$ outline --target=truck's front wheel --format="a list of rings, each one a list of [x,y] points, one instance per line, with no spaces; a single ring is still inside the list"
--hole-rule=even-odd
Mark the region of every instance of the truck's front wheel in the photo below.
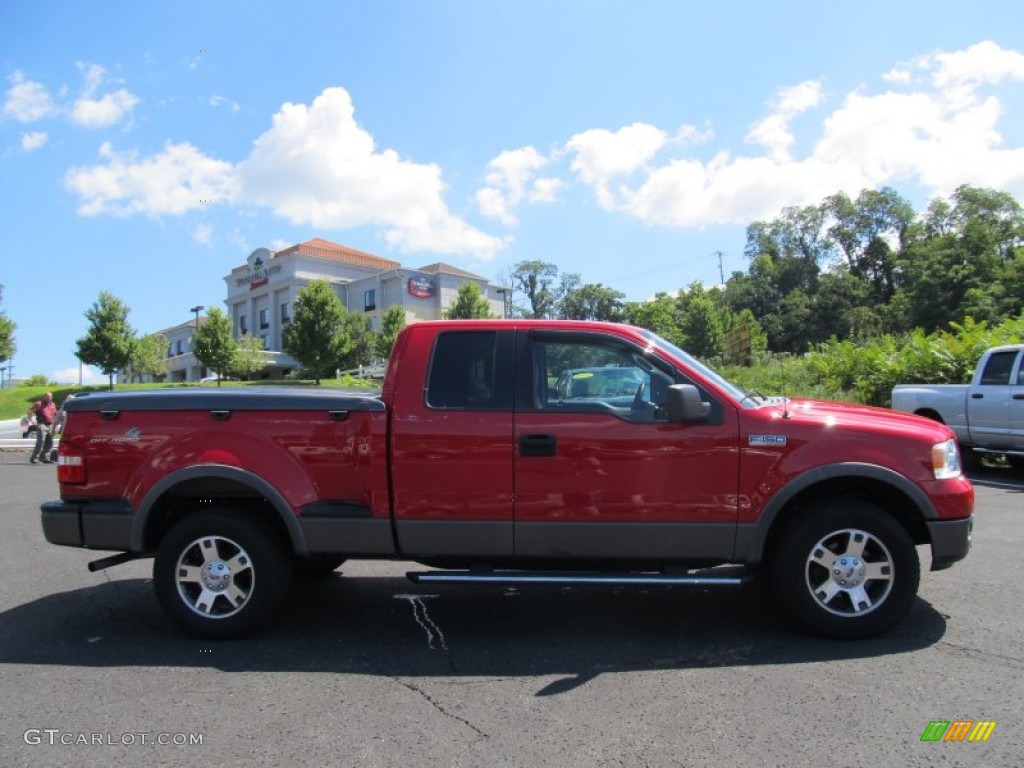
[[[207,639],[227,639],[246,635],[263,627],[277,614],[286,599],[291,574],[290,563],[286,553],[276,540],[273,531],[259,518],[228,512],[212,512],[189,516],[173,527],[159,544],[154,561],[153,578],[156,595],[165,613],[188,634]]]
[[[850,499],[818,504],[790,523],[773,553],[770,571],[773,588],[780,603],[804,627],[815,634],[842,639],[864,638],[880,633],[894,624],[908,612],[919,586],[920,565],[912,539],[904,527],[891,516],[872,504]]]

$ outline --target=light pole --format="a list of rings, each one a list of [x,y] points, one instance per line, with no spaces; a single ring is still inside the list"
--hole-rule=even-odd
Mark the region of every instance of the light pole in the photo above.
[[[197,333],[199,326],[199,312],[205,309],[205,306],[201,305],[197,305],[188,310],[195,314],[195,328]],[[192,353],[195,358],[195,340],[193,334],[192,341]],[[202,370],[197,370],[196,380],[199,380],[202,376]]]

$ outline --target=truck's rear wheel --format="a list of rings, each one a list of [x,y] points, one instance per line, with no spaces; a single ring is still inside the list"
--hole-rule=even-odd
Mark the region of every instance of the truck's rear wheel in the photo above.
[[[153,570],[154,590],[164,611],[178,626],[191,635],[209,639],[227,639],[246,635],[263,627],[279,612],[287,595],[291,573],[288,556],[270,528],[261,519],[225,511],[196,514],[184,519],[170,530],[157,549]]]
[[[909,610],[919,585],[920,569],[917,553],[910,535],[897,520],[872,504],[850,499],[843,499],[832,503],[821,503],[808,510],[786,528],[769,564],[772,584],[779,603],[806,629],[816,634],[843,639],[858,639],[878,634],[899,621]]]

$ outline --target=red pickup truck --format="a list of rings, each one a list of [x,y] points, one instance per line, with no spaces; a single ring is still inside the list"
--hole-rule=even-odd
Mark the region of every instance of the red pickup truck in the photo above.
[[[948,427],[920,417],[867,407],[766,397],[744,392],[681,350],[646,330],[619,324],[512,320],[427,322],[410,325],[398,336],[379,396],[326,389],[259,388],[96,393],[69,401],[58,466],[61,500],[42,505],[42,527],[51,544],[119,551],[89,565],[94,570],[139,557],[152,557],[155,594],[168,616],[188,633],[207,638],[239,637],[270,623],[285,601],[292,575],[331,571],[347,558],[414,560],[433,569],[409,574],[417,582],[562,583],[736,585],[763,571],[782,606],[806,629],[825,636],[857,638],[883,632],[907,613],[919,587],[918,545],[930,545],[932,570],[944,569],[968,554],[974,490],[960,470],[957,443]]]

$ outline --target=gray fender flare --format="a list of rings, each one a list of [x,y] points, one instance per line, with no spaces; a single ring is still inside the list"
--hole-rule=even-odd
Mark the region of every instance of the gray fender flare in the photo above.
[[[179,470],[162,478],[147,492],[134,516],[130,537],[130,544],[132,552],[143,552],[145,547],[145,533],[147,522],[155,504],[168,490],[181,483],[196,479],[207,478],[217,478],[231,480],[248,486],[268,500],[287,529],[292,549],[298,556],[308,556],[308,547],[298,521],[286,499],[275,487],[260,477],[248,471],[230,465],[209,464],[194,466]]]
[[[806,489],[821,482],[834,479],[855,479],[859,478],[875,480],[890,486],[907,496],[927,520],[938,519],[938,514],[931,501],[923,490],[903,475],[893,470],[878,465],[855,462],[845,462],[817,467],[792,479],[774,494],[755,523],[738,527],[735,556],[738,562],[756,564],[761,562],[769,533],[779,514],[792,499]]]

